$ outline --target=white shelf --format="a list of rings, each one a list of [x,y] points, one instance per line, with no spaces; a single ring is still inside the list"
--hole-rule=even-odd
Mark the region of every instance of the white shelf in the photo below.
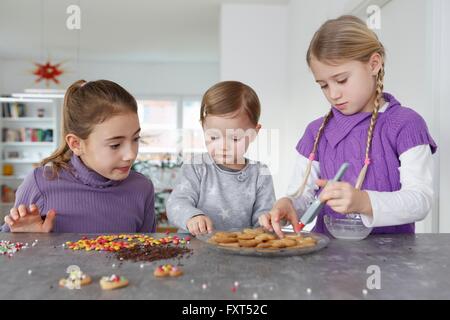
[[[12,175],[14,176],[0,176],[0,180],[14,181],[18,180],[22,180],[26,177],[24,176],[16,176]]]
[[[4,163],[19,164],[29,164],[38,163],[42,160],[37,159],[33,160],[34,159],[0,159],[0,163]]]
[[[54,142],[2,142],[1,144],[0,142],[0,146],[28,146],[45,147],[51,147],[55,145]]]
[[[14,202],[7,203],[1,202],[0,201],[0,206],[9,206],[13,207],[14,206]]]
[[[0,207],[2,208],[6,208],[4,207],[10,208],[14,207],[14,202],[0,202]],[[0,215],[1,213],[5,214],[3,216],[7,214],[10,212],[6,213],[7,212],[0,212]],[[3,225],[3,220],[1,221],[2,223]],[[2,216],[0,216],[0,217],[1,218]]]
[[[0,97],[0,102],[7,102],[30,103],[54,103],[54,100],[50,99],[38,98],[23,98],[5,97]]]
[[[0,119],[2,120],[0,121],[7,122],[50,122],[54,122],[55,120],[54,118],[48,117],[20,117],[16,118],[12,117],[5,117]]]
[[[3,112],[3,103],[11,103],[8,115],[17,116],[15,117],[0,117],[0,171],[0,182],[14,190],[34,168],[38,164],[46,157],[57,147],[59,138],[59,121],[62,111],[60,107],[62,103],[61,99],[22,97],[0,97],[0,101],[2,105],[1,111]],[[2,141],[7,139],[3,131],[4,128],[13,130],[17,130],[16,136],[23,136],[22,128],[47,130],[46,129],[53,130],[53,142],[43,141]],[[11,165],[13,176],[2,176],[4,165]],[[13,207],[15,203],[4,203],[0,202],[1,213],[5,212],[7,207]],[[26,106],[13,106],[15,103],[22,103]],[[16,117],[20,114],[25,117]]]
[[[11,96],[14,98],[26,99],[29,98],[43,98],[45,99],[50,98],[56,98],[63,99],[65,94],[66,90],[52,89],[25,89],[25,93],[13,93]]]

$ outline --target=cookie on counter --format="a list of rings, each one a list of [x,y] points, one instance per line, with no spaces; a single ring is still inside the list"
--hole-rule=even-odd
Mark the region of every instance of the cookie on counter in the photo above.
[[[77,267],[78,268],[72,268],[68,269],[69,276],[67,278],[63,278],[59,280],[59,286],[62,287],[70,289],[78,289],[82,286],[88,285],[92,282],[92,278],[86,274],[84,273]]]
[[[183,275],[183,270],[182,272],[181,268],[174,266],[170,264],[166,264],[158,267],[155,269],[154,274],[155,277],[168,277],[166,276],[174,277],[178,277],[182,275]]]
[[[129,282],[126,278],[122,276],[118,276],[113,274],[114,275],[109,276],[105,276],[100,279],[100,285],[103,290],[112,290],[128,286]]]

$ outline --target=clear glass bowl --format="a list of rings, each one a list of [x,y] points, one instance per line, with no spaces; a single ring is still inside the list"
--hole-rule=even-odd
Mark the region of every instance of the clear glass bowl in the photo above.
[[[338,239],[349,240],[362,240],[366,238],[371,232],[373,228],[367,228],[363,223],[359,214],[354,214],[344,215],[341,217],[335,217],[331,215],[325,214],[324,219],[325,225],[332,236]]]

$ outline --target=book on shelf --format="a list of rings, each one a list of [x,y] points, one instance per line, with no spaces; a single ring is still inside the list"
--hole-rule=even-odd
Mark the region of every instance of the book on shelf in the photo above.
[[[3,136],[2,142],[53,142],[53,129],[28,128],[2,128],[2,138]]]
[[[15,198],[15,194],[16,190],[7,185],[1,185],[1,190],[2,194],[1,195],[1,199],[3,203],[10,203],[14,202]]]
[[[2,117],[5,118],[15,118],[26,117],[26,107],[24,103],[16,102],[2,102],[1,107],[2,105]]]

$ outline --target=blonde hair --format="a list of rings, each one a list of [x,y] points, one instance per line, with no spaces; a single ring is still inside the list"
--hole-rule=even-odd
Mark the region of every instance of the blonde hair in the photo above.
[[[51,178],[55,177],[61,169],[69,169],[69,163],[72,153],[65,139],[68,134],[73,134],[77,136],[81,139],[87,139],[93,130],[95,125],[99,124],[118,114],[130,112],[137,113],[137,105],[136,101],[132,95],[119,85],[111,81],[105,80],[92,81],[78,80],[71,85],[67,90],[64,99],[62,116],[61,137],[61,142],[57,150],[53,152],[50,156],[41,161],[40,165],[45,166],[51,163]]]
[[[313,57],[319,61],[334,65],[348,61],[359,61],[365,63],[369,62],[374,53],[378,53],[382,59],[382,66],[376,77],[375,104],[370,123],[366,144],[364,165],[360,172],[354,188],[360,189],[364,182],[368,167],[370,163],[370,149],[372,141],[374,129],[376,124],[383,95],[384,84],[384,71],[385,49],[375,33],[360,19],[354,16],[345,15],[335,19],[326,21],[314,35],[308,49],[306,59],[309,66]],[[314,141],[314,145],[309,158],[304,180],[300,188],[294,195],[296,197],[300,196],[304,190],[310,175],[312,164],[315,158],[319,141],[326,126],[333,114],[331,109],[325,117],[319,129]]]
[[[224,115],[239,111],[240,110],[245,111],[252,123],[256,126],[258,123],[261,111],[260,102],[256,93],[252,88],[247,85],[237,81],[224,81],[216,84],[207,90],[202,98],[200,114],[200,120],[203,126],[207,115]]]

